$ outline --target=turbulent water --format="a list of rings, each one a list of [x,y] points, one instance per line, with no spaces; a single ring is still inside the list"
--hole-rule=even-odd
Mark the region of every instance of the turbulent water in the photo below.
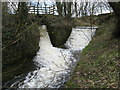
[[[36,58],[35,56],[34,61],[38,68],[34,71],[29,73],[28,74],[23,81],[19,82],[19,83],[17,82],[19,88],[58,88],[60,87],[67,81],[72,70],[71,70],[75,65],[76,63],[79,59],[80,55],[79,55],[82,50],[87,46],[92,39],[93,36],[95,35],[96,27],[79,27],[73,28],[70,36],[66,42],[65,45],[68,49],[64,49],[53,47],[50,40],[47,30],[45,25],[41,26],[43,27],[39,27],[40,31],[40,42],[39,44],[40,48],[38,52],[37,53]],[[17,83],[15,83],[10,86],[12,87]]]

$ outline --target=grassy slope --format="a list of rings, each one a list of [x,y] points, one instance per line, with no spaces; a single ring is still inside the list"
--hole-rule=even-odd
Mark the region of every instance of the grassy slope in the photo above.
[[[118,39],[116,39],[112,38],[112,32],[114,29],[114,24],[112,20],[109,20],[107,21],[101,25],[99,25],[99,29],[97,31],[96,35],[90,43],[83,51],[81,55],[81,58],[79,63],[77,64],[73,73],[70,80],[65,84],[65,87],[70,88],[105,88],[110,87],[114,88],[118,87],[119,74],[118,69],[119,64],[118,61],[119,61],[118,56]]]

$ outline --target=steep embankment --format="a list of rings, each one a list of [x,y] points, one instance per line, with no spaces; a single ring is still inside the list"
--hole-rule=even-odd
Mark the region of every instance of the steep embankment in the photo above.
[[[36,23],[46,24],[49,34],[51,38],[52,44],[55,46],[61,47],[65,43],[69,36],[73,26],[72,18],[71,20],[67,20],[69,19],[63,17],[50,15],[40,16],[39,17],[35,15],[30,14],[23,25],[23,23],[20,24],[18,18],[18,16],[10,14],[4,15],[3,13],[3,22],[2,20],[3,26],[2,32],[3,36],[3,64],[2,62],[3,68],[3,84],[7,82],[8,80],[12,80],[13,79],[19,75],[23,74],[24,75],[28,73],[30,71],[34,69],[33,60],[33,58],[36,54],[39,49],[39,41],[40,35],[38,27],[39,25]],[[12,84],[12,81],[11,82]]]
[[[115,27],[113,18],[110,19],[105,21],[104,18],[100,20],[104,20],[100,26],[99,24],[99,29],[97,30],[96,35],[91,42],[83,51],[80,56],[80,60],[75,69],[72,75],[70,80],[65,84],[65,87],[72,88],[108,88],[106,87],[116,88],[118,87],[119,75],[118,69],[119,65],[118,50],[118,46],[119,40],[112,37],[112,32],[114,31],[114,27]]]
[[[38,28],[38,24],[32,21],[36,19],[34,19],[34,16],[30,17],[26,23],[21,25],[19,23],[18,25],[17,17],[16,15],[6,14],[8,15],[3,15],[3,19],[2,24],[3,22],[2,35],[2,62],[3,80],[3,84],[7,81],[12,79],[18,75],[20,75],[24,73],[26,73],[33,69],[33,64],[31,64],[33,58],[36,54],[39,49],[39,43],[40,33]],[[16,32],[18,31],[19,28],[19,31],[17,35]]]

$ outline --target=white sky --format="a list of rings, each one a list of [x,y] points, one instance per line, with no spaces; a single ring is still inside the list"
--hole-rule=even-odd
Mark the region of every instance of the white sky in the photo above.
[[[31,4],[35,5],[33,4],[37,4],[38,1],[40,2],[45,1],[48,7],[49,6],[50,6],[54,4],[54,2],[50,2],[55,0],[28,0],[34,3]],[[105,11],[103,8],[102,13],[110,13],[110,11],[106,9]],[[99,10],[94,14],[96,15],[101,14],[100,10]],[[39,4],[43,5],[41,6],[44,6],[44,2]],[[99,1],[108,1],[106,0],[96,0]],[[94,1],[92,0],[86,0],[89,1]],[[81,2],[78,2],[78,6],[80,3]],[[76,14],[73,14],[73,18],[75,15]],[[82,0],[83,3],[85,0]],[[14,0],[10,0],[8,1],[12,1]],[[10,2],[9,6],[10,8],[10,4],[11,4]],[[55,12],[56,14],[57,16],[57,12]],[[76,0],[72,0],[74,1]],[[19,0],[17,0],[17,1],[18,1]],[[79,0],[77,0],[77,1],[78,1]],[[17,6],[16,5],[16,7],[17,7]],[[57,8],[56,7],[56,9],[57,9]]]

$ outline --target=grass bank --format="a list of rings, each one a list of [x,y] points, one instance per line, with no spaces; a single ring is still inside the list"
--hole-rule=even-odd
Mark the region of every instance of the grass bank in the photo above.
[[[112,37],[112,33],[114,30],[115,26],[114,22],[114,18],[109,19],[111,20],[107,20],[98,25],[99,27],[96,33],[96,35],[90,43],[83,51],[80,56],[80,60],[76,66],[74,70],[70,80],[66,83],[64,87],[69,88],[118,88],[119,77],[119,73],[118,69],[119,65],[119,56],[118,47],[119,39],[116,39]]]

